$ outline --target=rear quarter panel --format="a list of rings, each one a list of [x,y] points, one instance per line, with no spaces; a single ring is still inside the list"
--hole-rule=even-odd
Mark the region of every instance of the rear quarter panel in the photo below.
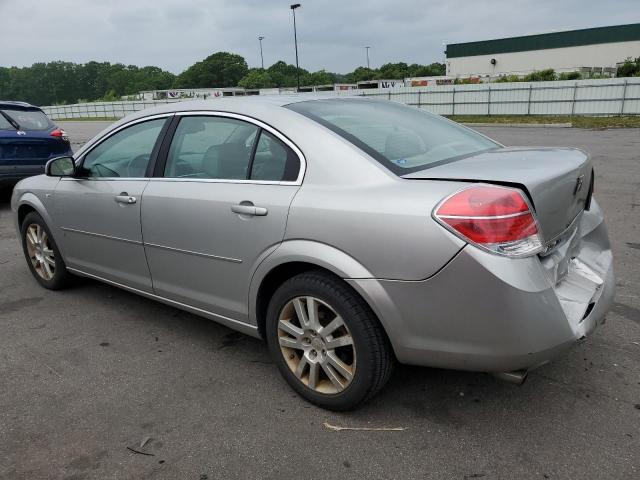
[[[407,181],[399,180],[377,185],[354,185],[337,187],[305,184],[296,197],[291,207],[285,240],[306,239],[329,245],[348,254],[363,266],[373,278],[408,280],[421,280],[432,276],[441,268],[463,247],[465,243],[438,225],[431,217],[431,211],[437,203],[461,186],[455,182]]]
[[[401,179],[355,146],[326,128],[299,114],[283,108],[272,120],[304,153],[307,164],[306,174],[301,187],[291,204],[284,242],[301,240],[327,245],[344,253],[361,265],[363,269],[351,269],[358,276],[365,270],[371,278],[418,280],[428,278],[439,270],[464,246],[464,242],[437,224],[431,217],[431,210],[444,198],[464,185],[460,182],[413,180]]]

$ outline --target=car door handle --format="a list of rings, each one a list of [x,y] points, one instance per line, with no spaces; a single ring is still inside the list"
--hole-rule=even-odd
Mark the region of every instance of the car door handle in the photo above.
[[[117,203],[128,204],[135,204],[137,200],[136,197],[128,195],[125,191],[119,195],[115,196],[115,200]]]
[[[245,203],[231,205],[231,212],[243,215],[256,216],[266,216],[268,212],[267,208],[262,207],[258,207],[249,202]]]

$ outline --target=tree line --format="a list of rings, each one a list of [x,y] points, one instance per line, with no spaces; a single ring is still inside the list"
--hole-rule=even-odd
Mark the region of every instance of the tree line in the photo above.
[[[0,67],[0,99],[25,101],[38,105],[50,105],[102,100],[111,101],[146,90],[159,90],[177,88],[204,88],[225,87],[264,88],[296,86],[296,67],[279,60],[266,69],[248,67],[246,60],[240,55],[227,52],[217,52],[198,62],[177,75],[154,66],[139,67],[134,65],[93,61],[82,64],[60,61],[34,64],[28,67]],[[347,74],[334,73],[323,70],[312,72],[300,68],[300,86],[309,86],[338,83],[354,83],[361,80],[378,79],[399,79],[407,77],[445,75],[445,64],[435,63],[428,65],[399,63],[387,63],[376,69],[360,67]]]

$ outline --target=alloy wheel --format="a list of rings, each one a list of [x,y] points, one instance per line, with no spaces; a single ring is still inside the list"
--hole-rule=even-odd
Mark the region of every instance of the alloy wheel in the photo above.
[[[289,368],[300,381],[309,388],[319,393],[330,394],[340,393],[350,385],[354,377],[356,366],[356,352],[352,336],[342,317],[328,304],[313,296],[298,296],[287,302],[281,311],[278,320],[278,338],[280,349]]]
[[[47,281],[51,280],[54,276],[55,272],[55,256],[50,241],[49,237],[43,227],[37,223],[33,223],[28,226],[25,233],[27,250],[29,258],[34,269],[41,278]]]

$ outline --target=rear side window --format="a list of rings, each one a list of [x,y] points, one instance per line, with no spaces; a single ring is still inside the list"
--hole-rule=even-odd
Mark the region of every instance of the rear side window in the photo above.
[[[246,179],[250,164],[253,147],[259,128],[246,122],[226,117],[195,116],[182,118],[175,132],[168,155],[164,173],[164,177],[177,178],[216,179]]]
[[[145,177],[147,167],[156,142],[166,120],[162,118],[139,123],[119,131],[102,142],[86,154],[82,165],[83,169],[82,174],[89,177],[125,177],[134,178]]]
[[[262,181],[296,181],[300,166],[298,156],[287,146],[273,135],[263,130],[260,135],[259,141],[256,150],[251,172],[250,179]]]
[[[377,160],[397,175],[402,175],[452,161],[465,156],[501,147],[500,145],[468,129],[440,117],[415,108],[393,102],[362,99],[325,99],[289,104],[288,108],[312,119],[338,134]]]
[[[233,118],[209,116],[182,117],[175,133],[169,151],[163,177],[177,178],[236,180],[285,181],[296,181],[299,169],[299,160],[296,154],[276,137],[253,124]]]
[[[50,129],[53,125],[43,112],[38,110],[30,110],[10,109],[4,108],[0,110],[0,129],[5,129],[15,130],[13,123],[17,124],[20,130],[29,131],[46,130]]]

